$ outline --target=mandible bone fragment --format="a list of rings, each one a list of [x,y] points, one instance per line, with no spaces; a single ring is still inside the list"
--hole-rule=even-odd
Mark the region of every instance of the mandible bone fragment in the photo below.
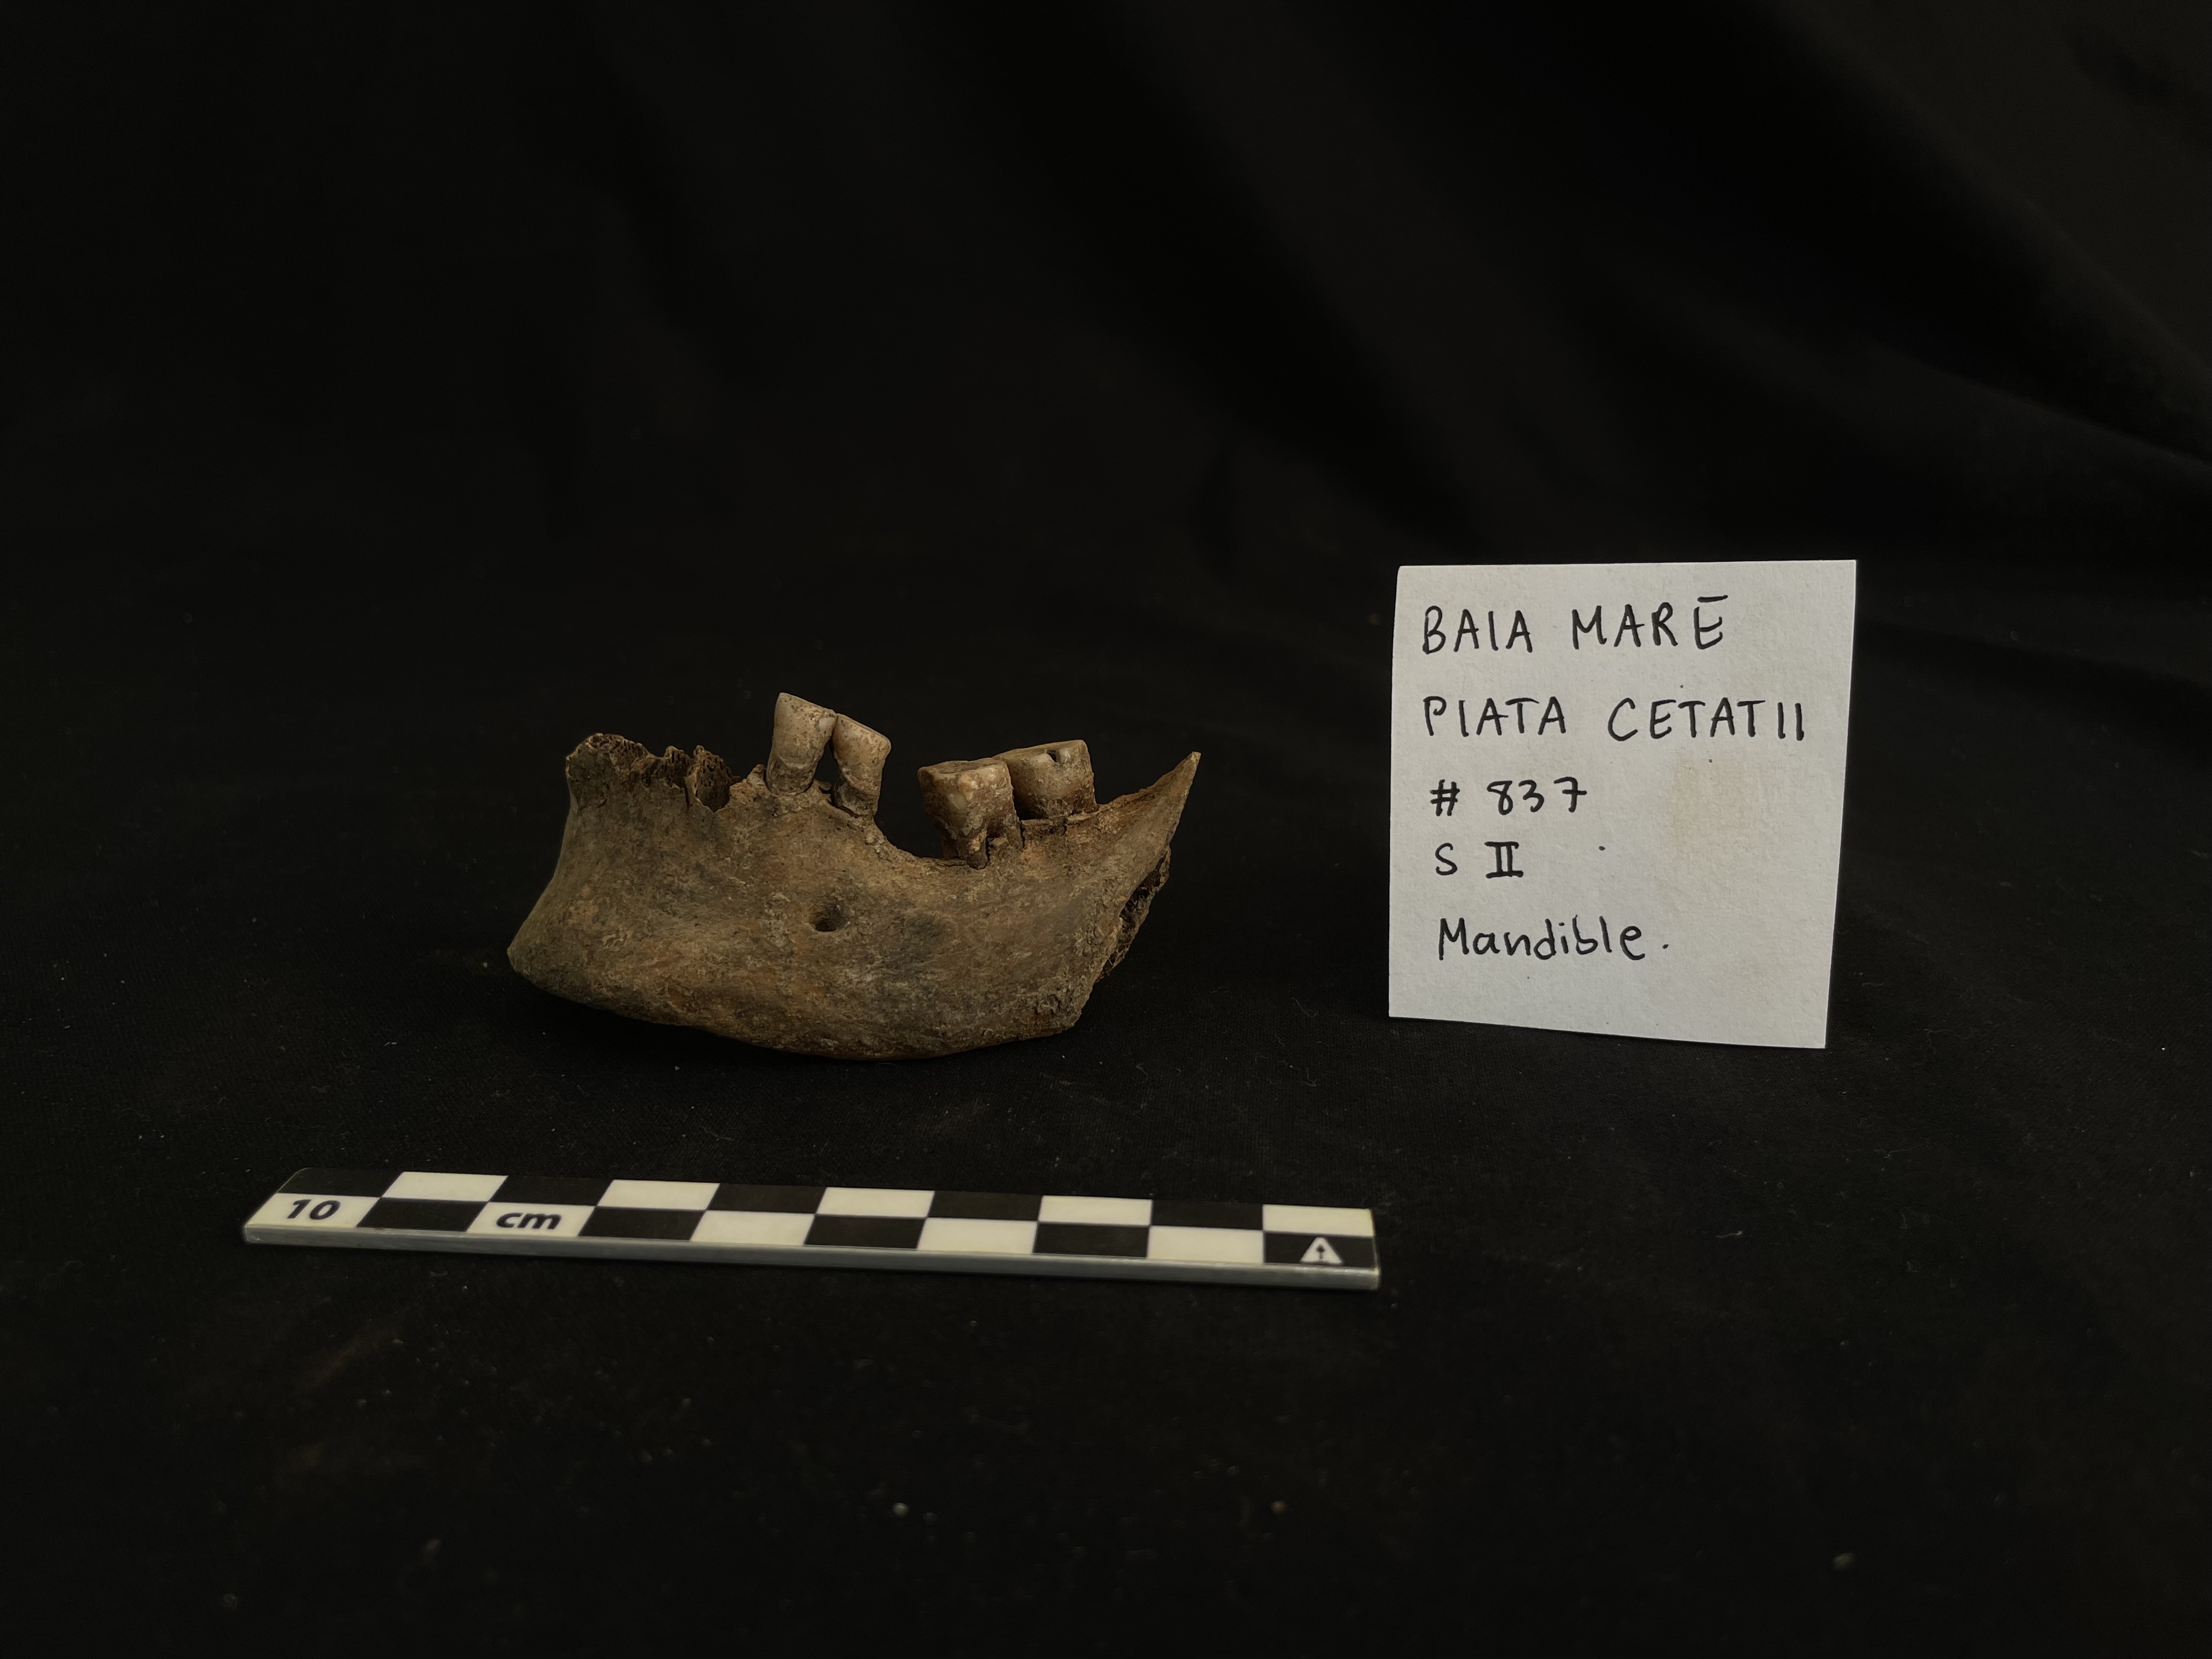
[[[786,693],[777,698],[768,760],[742,778],[704,748],[657,756],[623,737],[593,735],[567,757],[571,803],[556,871],[508,950],[514,966],[544,990],[636,1018],[696,1026],[766,1047],[822,1055],[884,1059],[932,1056],[1066,1030],[1079,1019],[1094,985],[1122,958],[1168,873],[1169,848],[1200,759],[1195,752],[1149,787],[1098,806],[1087,745],[1071,740],[919,769],[923,803],[941,838],[943,858],[919,858],[889,843],[874,823],[890,741],[850,718]],[[826,755],[835,778],[816,781]]]

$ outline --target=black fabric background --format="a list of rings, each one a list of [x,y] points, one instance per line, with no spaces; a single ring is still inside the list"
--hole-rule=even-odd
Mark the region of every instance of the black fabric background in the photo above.
[[[0,21],[0,544],[5,556],[4,1340],[11,1624],[71,1649],[619,1652],[775,1640],[819,1651],[2203,1651],[2212,1582],[2206,1127],[2208,532],[2212,532],[2212,59],[2198,8],[2146,5],[1129,5],[128,6],[82,0]],[[1386,611],[1401,562],[1803,555],[1864,562],[1830,1048],[1775,1053],[1385,1019]],[[1066,1037],[919,1065],[822,1064],[605,1017],[538,994],[501,953],[553,863],[567,749],[597,729],[755,760],[787,688],[884,728],[902,765],[1082,734],[1115,793],[1206,751],[1169,886],[1131,957]],[[1386,1288],[1371,1296],[248,1249],[239,1221],[306,1163],[1300,1200],[1376,1208]],[[895,787],[886,823],[924,846],[919,805]]]

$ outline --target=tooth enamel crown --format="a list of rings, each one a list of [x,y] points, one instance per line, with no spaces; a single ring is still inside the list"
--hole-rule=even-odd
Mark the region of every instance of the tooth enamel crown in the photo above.
[[[945,856],[921,859],[891,845],[874,825],[890,741],[850,718],[785,693],[777,698],[769,758],[742,779],[709,750],[653,754],[623,737],[594,735],[568,757],[571,808],[556,872],[508,951],[515,968],[549,992],[636,1018],[702,1027],[764,1046],[823,1055],[892,1059],[937,1054],[1065,1030],[1079,1018],[1093,986],[1122,958],[1168,873],[1168,850],[1199,761],[1195,753],[1150,787],[1099,806],[1087,746],[1078,739],[921,768],[917,781]]]

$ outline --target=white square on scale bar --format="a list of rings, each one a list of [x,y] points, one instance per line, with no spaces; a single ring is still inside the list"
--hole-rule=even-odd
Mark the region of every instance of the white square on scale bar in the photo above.
[[[1042,1223],[1145,1226],[1151,1222],[1152,1203],[1151,1200],[1066,1195],[1045,1195],[1042,1200],[1038,1218]]]
[[[630,1179],[612,1180],[598,1202],[601,1207],[704,1210],[712,1200],[720,1183]]]
[[[1264,1235],[1258,1231],[1168,1225],[1156,1225],[1149,1232],[1147,1256],[1152,1260],[1257,1265],[1264,1260]]]
[[[384,1197],[453,1201],[483,1201],[490,1200],[506,1178],[501,1176],[451,1172],[409,1170],[402,1172],[386,1189]]]
[[[1340,1236],[1373,1237],[1372,1212],[1362,1208],[1269,1204],[1263,1206],[1263,1226],[1267,1232],[1334,1234]]]
[[[793,1247],[803,1245],[815,1218],[811,1212],[778,1212],[709,1210],[704,1213],[691,1237],[691,1243],[760,1246]]]
[[[934,1194],[933,1189],[889,1189],[831,1187],[826,1189],[817,1211],[823,1215],[892,1217],[911,1218],[927,1216]]]
[[[916,1248],[921,1251],[980,1254],[1027,1255],[1032,1250],[1037,1223],[1008,1219],[961,1218],[933,1218],[926,1221]]]
[[[246,1222],[249,1228],[283,1225],[313,1229],[345,1229],[356,1226],[379,1200],[374,1196],[319,1194],[281,1191],[265,1202]]]
[[[1389,1006],[1392,1015],[1770,1046],[1824,1047],[1849,720],[1856,567],[1847,561],[1404,567],[1399,573],[1393,665]]]

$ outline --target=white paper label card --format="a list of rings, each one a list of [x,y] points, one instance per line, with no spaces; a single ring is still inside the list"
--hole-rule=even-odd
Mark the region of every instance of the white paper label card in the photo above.
[[[1856,565],[1847,561],[1404,567],[1399,572],[1393,671],[1389,1010],[1395,1015],[1696,1041],[1794,1047],[1824,1047],[1847,746]]]

